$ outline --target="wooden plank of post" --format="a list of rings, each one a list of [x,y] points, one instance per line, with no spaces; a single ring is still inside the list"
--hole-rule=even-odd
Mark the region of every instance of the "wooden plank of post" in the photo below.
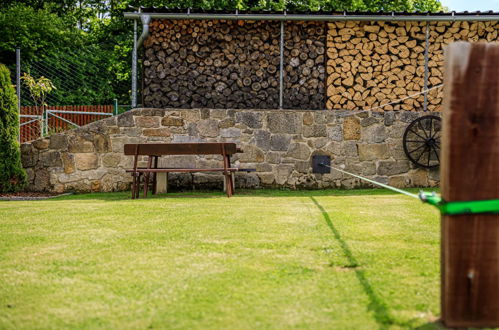
[[[450,45],[446,48],[445,65],[444,117],[442,137],[441,190],[443,199],[447,201],[461,201],[499,199],[499,44],[457,42]],[[441,277],[441,310],[443,323],[449,327],[499,327],[499,214],[486,214],[442,216]]]

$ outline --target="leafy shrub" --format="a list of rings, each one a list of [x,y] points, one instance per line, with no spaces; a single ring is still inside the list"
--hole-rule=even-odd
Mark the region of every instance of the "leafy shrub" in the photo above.
[[[15,91],[10,80],[10,73],[5,65],[0,64],[0,192],[12,192],[20,189],[26,184],[26,174],[21,164],[20,155],[20,150],[18,141],[19,127],[19,119],[17,105],[17,99]]]

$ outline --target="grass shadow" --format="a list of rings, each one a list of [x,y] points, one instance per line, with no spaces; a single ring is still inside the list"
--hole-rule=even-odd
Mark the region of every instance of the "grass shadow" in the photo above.
[[[327,225],[331,230],[335,238],[340,245],[343,252],[347,259],[349,264],[348,267],[353,270],[362,288],[369,300],[368,310],[372,311],[374,313],[374,317],[380,329],[384,329],[391,325],[396,325],[404,327],[410,327],[413,322],[412,320],[408,322],[399,322],[392,317],[386,303],[378,296],[367,278],[364,269],[359,268],[359,264],[345,240],[342,238],[340,233],[331,220],[330,216],[321,204],[312,196],[310,198],[319,210],[321,213]]]

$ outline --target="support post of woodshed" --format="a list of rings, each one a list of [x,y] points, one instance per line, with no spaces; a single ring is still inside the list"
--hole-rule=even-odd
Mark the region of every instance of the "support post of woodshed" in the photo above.
[[[457,42],[447,47],[445,58],[444,120],[442,136],[441,189],[442,197],[446,202],[499,199],[499,44],[474,43]],[[442,215],[441,276],[441,310],[443,323],[449,327],[499,327],[499,214]]]
[[[281,21],[280,26],[280,59],[279,80],[279,109],[283,109],[283,99],[284,87],[283,85],[284,67],[284,21]]]

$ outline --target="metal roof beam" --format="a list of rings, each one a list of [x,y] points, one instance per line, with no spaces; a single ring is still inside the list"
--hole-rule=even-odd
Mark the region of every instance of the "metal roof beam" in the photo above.
[[[477,14],[443,15],[442,14],[436,15],[378,15],[353,15],[344,14],[346,15],[300,14],[238,14],[240,13],[229,14],[191,13],[190,11],[185,13],[148,13],[128,12],[124,13],[124,17],[130,19],[139,19],[144,15],[150,16],[153,19],[184,19],[207,20],[215,19],[232,20],[256,20],[287,21],[420,21],[424,22],[439,21],[499,21],[499,14],[491,14],[481,15]]]

